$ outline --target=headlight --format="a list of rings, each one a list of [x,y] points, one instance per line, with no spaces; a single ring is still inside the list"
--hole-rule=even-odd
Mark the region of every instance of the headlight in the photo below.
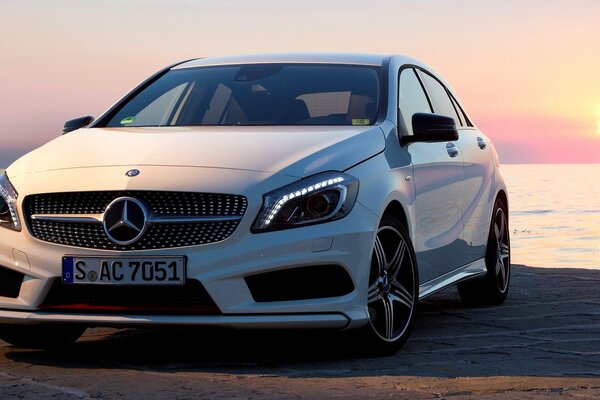
[[[21,230],[21,226],[18,215],[17,210],[16,202],[18,194],[8,179],[5,172],[4,174],[0,175],[0,226],[19,231]]]
[[[335,220],[342,218],[350,212],[356,200],[358,189],[358,180],[346,174],[339,172],[326,172],[306,178],[265,195],[263,207],[256,220],[252,229],[254,233],[284,229]]]

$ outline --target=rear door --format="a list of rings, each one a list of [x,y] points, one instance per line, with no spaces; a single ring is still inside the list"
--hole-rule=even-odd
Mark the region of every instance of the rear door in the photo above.
[[[415,249],[419,267],[420,281],[424,283],[462,266],[464,259],[456,256],[465,249],[460,239],[463,229],[462,213],[464,185],[463,160],[456,141],[447,142],[411,143],[407,147],[413,166],[413,175],[416,197],[415,203],[416,215],[416,223],[414,239]],[[427,97],[422,83],[414,69],[406,68],[400,72],[398,96],[399,114],[399,130],[405,135],[412,135],[412,115],[419,112],[432,113],[432,103]]]
[[[465,202],[463,214],[463,220],[465,227],[463,238],[467,246],[467,261],[472,262],[484,257],[486,248],[494,197],[495,182],[493,182],[494,174],[493,158],[491,153],[489,140],[483,133],[473,126],[457,101],[450,95],[454,105],[462,121],[462,125],[459,129],[459,140],[458,145],[463,155],[465,179]]]

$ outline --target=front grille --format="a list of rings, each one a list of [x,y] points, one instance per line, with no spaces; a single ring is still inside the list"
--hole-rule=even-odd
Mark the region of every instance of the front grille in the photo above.
[[[73,192],[40,194],[28,196],[25,202],[25,210],[28,215],[37,214],[102,214],[111,201],[117,198],[126,196],[135,198],[142,201],[156,214],[166,216],[215,216],[219,215],[234,216],[242,216],[246,208],[246,197],[237,195],[185,192],[145,191],[105,191],[101,192]]]
[[[27,196],[24,201],[24,211],[30,232],[35,237],[43,241],[70,246],[121,251],[159,249],[207,244],[224,240],[234,232],[247,208],[247,201],[244,196],[234,195],[184,192],[142,191],[110,191],[108,192],[76,192],[41,194]],[[102,224],[76,221],[70,222],[31,219],[31,215],[96,215],[104,213],[108,205],[118,197],[131,197],[142,201],[153,215],[160,217],[212,217],[212,221],[203,221],[164,223],[150,225],[144,235],[136,242],[125,245],[113,243],[106,234]],[[239,220],[227,220],[228,217],[239,217]],[[226,217],[221,222],[218,217]]]
[[[138,242],[127,245],[121,245],[111,242],[106,235],[101,225],[82,223],[72,223],[41,221],[30,221],[30,227],[34,236],[41,240],[70,246],[123,251],[132,250],[146,250],[190,246],[211,243],[223,240],[230,236],[238,225],[238,221],[230,221],[215,223],[190,223],[155,225],[151,226],[145,234]]]
[[[24,275],[16,271],[11,270],[7,268],[0,266],[0,297],[14,298],[18,298],[23,280]]]
[[[199,315],[217,314],[221,312],[199,280],[188,279],[185,285],[179,286],[123,286],[101,285],[71,285],[63,284],[59,278],[53,284],[44,302],[38,308],[42,310],[59,310],[63,312],[75,312],[115,314],[129,314],[133,313],[142,314],[166,314],[173,315],[192,314]]]

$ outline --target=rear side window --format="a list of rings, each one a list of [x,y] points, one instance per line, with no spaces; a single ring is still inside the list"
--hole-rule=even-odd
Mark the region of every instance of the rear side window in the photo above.
[[[455,108],[458,113],[460,118],[461,118],[463,126],[472,126],[472,125],[464,113],[464,112],[454,97],[451,94],[451,99]]]
[[[398,102],[400,114],[405,125],[406,129],[409,134],[413,134],[412,123],[412,116],[416,113],[431,113],[432,111],[426,96],[414,70],[410,68],[401,71],[399,86],[399,95]]]
[[[434,109],[434,113],[450,117],[454,119],[457,126],[461,126],[461,121],[447,92],[443,85],[430,75],[423,72],[419,74],[427,90]]]

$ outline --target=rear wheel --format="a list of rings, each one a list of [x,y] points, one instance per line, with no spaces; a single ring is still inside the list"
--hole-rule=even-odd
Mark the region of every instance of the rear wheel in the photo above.
[[[495,204],[489,234],[485,259],[487,270],[487,274],[482,278],[462,283],[458,285],[458,289],[461,299],[465,302],[473,304],[489,305],[500,304],[506,299],[509,287],[511,267],[510,262],[510,237],[509,232],[507,208],[501,199],[497,199]]]
[[[27,325],[19,325],[5,324],[0,326],[0,338],[10,344],[16,347],[40,349],[50,349],[64,347],[74,343],[86,330],[86,326],[73,325],[51,324]]]
[[[368,304],[369,322],[363,329],[361,333],[366,339],[369,349],[378,353],[390,354],[396,351],[405,343],[409,336],[413,326],[416,307],[418,300],[418,276],[415,253],[408,234],[402,224],[395,218],[385,215],[380,224],[376,235],[372,257],[368,291]]]

